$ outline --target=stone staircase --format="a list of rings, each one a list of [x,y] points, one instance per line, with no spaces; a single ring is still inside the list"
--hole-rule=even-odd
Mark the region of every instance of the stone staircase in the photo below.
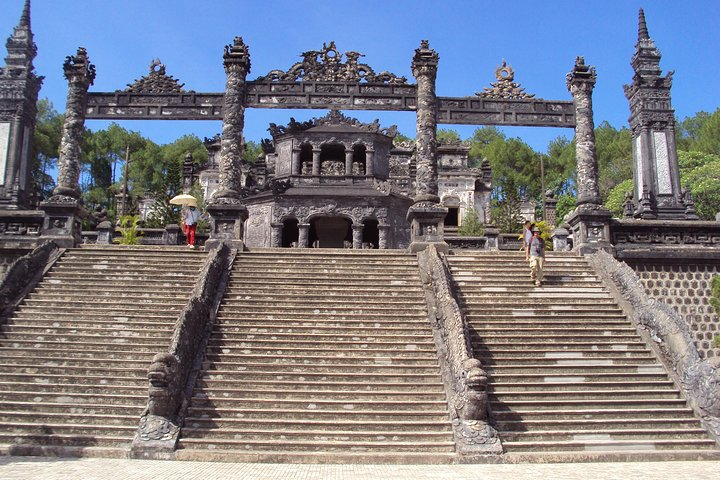
[[[205,362],[194,391],[176,454],[178,459],[284,462],[448,463],[454,456],[454,444],[434,342],[429,325],[415,255],[387,251],[322,250],[259,250],[238,255],[207,350]]]
[[[174,323],[196,281],[205,255],[198,252],[165,248],[108,247],[68,249],[3,327],[0,342],[0,454],[80,455],[89,456],[126,456],[147,401],[147,370],[154,355],[167,349]]]
[[[517,252],[457,252],[447,258],[461,297],[461,304],[473,331],[473,350],[490,374],[490,398],[493,422],[501,437],[508,462],[512,459],[542,461],[595,459],[676,459],[719,458],[717,449],[658,360],[607,290],[601,284],[583,258],[568,254],[550,253],[546,261],[545,282],[541,288],[532,285],[524,255]]]

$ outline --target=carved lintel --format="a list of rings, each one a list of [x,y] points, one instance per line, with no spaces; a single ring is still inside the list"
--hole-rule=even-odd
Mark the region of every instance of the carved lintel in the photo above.
[[[497,68],[496,73],[497,83],[491,83],[491,87],[486,87],[483,92],[477,92],[476,95],[481,97],[488,98],[515,99],[527,99],[532,98],[536,95],[527,93],[524,90],[518,83],[514,82],[514,71],[511,66],[507,65],[505,59],[502,59],[502,65]]]
[[[124,92],[139,93],[184,93],[183,85],[176,79],[166,74],[166,66],[157,58],[150,63],[150,70],[148,75],[142,77],[131,84],[130,83]]]

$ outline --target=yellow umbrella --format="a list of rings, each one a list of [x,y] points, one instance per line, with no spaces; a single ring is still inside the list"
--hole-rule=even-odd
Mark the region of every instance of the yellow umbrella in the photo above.
[[[197,207],[197,202],[196,198],[191,195],[185,194],[181,194],[172,198],[169,202],[170,204],[174,205],[193,206]]]

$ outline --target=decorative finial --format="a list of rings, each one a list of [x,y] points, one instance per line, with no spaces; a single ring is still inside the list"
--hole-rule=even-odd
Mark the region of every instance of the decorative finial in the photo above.
[[[19,25],[22,26],[30,27],[30,0],[25,0],[24,6]]]
[[[638,37],[638,41],[646,40],[650,40],[649,33],[647,27],[645,16],[643,9],[641,8],[639,11],[639,16]]]

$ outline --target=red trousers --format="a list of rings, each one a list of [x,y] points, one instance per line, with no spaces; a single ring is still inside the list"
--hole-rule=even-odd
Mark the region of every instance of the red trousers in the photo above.
[[[197,224],[192,224],[194,225],[186,225],[186,230],[187,244],[190,245],[194,245],[195,243],[195,235]]]

